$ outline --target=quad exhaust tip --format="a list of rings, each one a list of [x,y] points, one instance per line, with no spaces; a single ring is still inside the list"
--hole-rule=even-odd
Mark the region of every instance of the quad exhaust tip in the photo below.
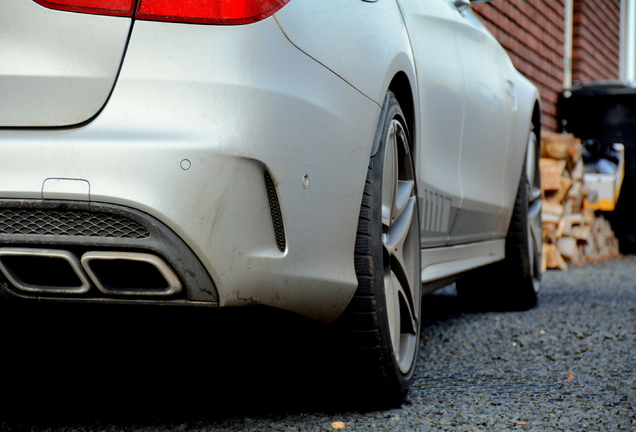
[[[85,253],[81,259],[81,263],[91,279],[101,292],[111,295],[150,295],[165,296],[179,293],[182,288],[181,283],[171,268],[166,264],[164,260],[155,255],[145,253],[127,252],[114,252],[97,251]]]
[[[82,294],[87,292],[91,286],[90,282],[82,270],[80,262],[76,256],[70,252],[62,250],[46,249],[11,248],[0,248],[0,270],[13,286],[27,292],[43,292],[63,294]]]
[[[32,293],[67,294],[83,294],[91,290],[92,282],[103,294],[119,296],[168,296],[181,292],[182,286],[179,279],[169,265],[161,258],[153,254],[133,252],[123,252],[93,251],[85,253],[80,259],[73,252],[54,249],[0,248],[0,270],[11,284],[19,290]]]

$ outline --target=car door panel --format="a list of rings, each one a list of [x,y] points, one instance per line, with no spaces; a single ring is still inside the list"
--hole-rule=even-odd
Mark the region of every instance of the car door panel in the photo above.
[[[451,233],[453,244],[493,238],[501,235],[498,229],[504,204],[503,181],[508,149],[509,134],[513,113],[516,108],[516,100],[513,82],[502,75],[502,62],[507,61],[505,51],[479,21],[469,8],[458,16],[458,48],[461,58],[465,81],[465,99],[464,128],[460,153],[460,179],[463,197],[457,217]]]
[[[450,0],[421,1],[417,0],[398,0],[411,42],[417,73],[420,110],[416,163],[418,171],[418,186],[421,221],[421,246],[426,247],[446,244],[462,196],[459,172],[459,160],[462,137],[464,103],[464,82],[456,40],[457,10]]]

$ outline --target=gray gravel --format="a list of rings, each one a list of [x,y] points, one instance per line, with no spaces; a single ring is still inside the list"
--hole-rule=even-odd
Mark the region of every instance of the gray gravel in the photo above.
[[[369,412],[348,410],[339,399],[345,393],[338,378],[323,365],[339,356],[319,326],[282,314],[263,310],[231,311],[119,308],[29,307],[5,310],[1,317],[3,328],[3,397],[9,401],[0,412],[0,431],[16,430],[49,431],[331,431],[333,422],[344,422],[344,431],[577,431],[636,431],[636,257],[630,257],[546,274],[538,308],[525,312],[469,312],[463,309],[451,286],[426,298],[422,345],[415,383],[406,403],[399,409]]]

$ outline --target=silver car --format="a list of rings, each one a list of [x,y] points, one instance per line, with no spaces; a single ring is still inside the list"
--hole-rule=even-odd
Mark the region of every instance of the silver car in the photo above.
[[[197,0],[185,2],[158,0],[0,0],[0,291],[7,297],[49,301],[163,304],[223,307],[262,305],[289,311],[335,326],[345,342],[352,387],[374,403],[399,404],[411,384],[417,356],[422,295],[455,281],[462,296],[495,307],[525,309],[535,305],[540,284],[541,198],[537,170],[540,111],[538,90],[515,69],[505,52],[474,15],[467,0]]]

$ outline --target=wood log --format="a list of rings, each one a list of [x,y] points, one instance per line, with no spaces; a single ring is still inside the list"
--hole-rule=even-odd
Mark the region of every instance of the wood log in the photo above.
[[[563,217],[564,213],[564,206],[548,202],[544,202],[542,209],[542,216],[553,216],[557,218],[557,222]],[[551,221],[549,217],[547,217],[543,220]]]
[[[540,158],[540,172],[542,189],[545,191],[554,191],[558,190],[561,186],[561,175],[562,171],[559,162],[552,159]]]
[[[597,247],[594,241],[592,236],[590,236],[586,243],[583,247],[585,252],[586,262],[596,262],[600,259],[600,255]]]
[[[585,209],[582,211],[582,215],[585,221],[588,225],[594,225],[597,219],[594,211],[590,209]]]
[[[578,158],[580,159],[575,163],[574,167],[571,171],[572,178],[576,181],[581,181],[583,180],[584,170],[584,163],[582,158]]]
[[[571,262],[575,263],[579,263],[579,251],[577,241],[576,239],[569,237],[563,237],[557,240],[557,248],[562,257]]]
[[[582,194],[582,181],[574,181],[573,185],[568,194],[568,199],[572,200],[573,204],[572,203],[573,213],[580,213],[583,208],[584,198]]]
[[[569,154],[569,144],[567,135],[557,134],[545,134],[542,138],[541,149],[542,153],[541,156],[555,159],[564,160],[568,158]]]
[[[575,199],[581,195],[582,182],[574,180],[572,186],[569,191],[568,194],[568,198],[572,198]]]
[[[557,239],[562,237],[563,236],[566,229],[571,229],[571,224],[572,223],[568,224],[567,220],[566,220],[562,218],[558,223],[557,225],[557,229],[555,235]]]
[[[574,202],[571,200],[566,200],[563,205],[564,210],[563,215],[564,216],[568,216],[572,214],[576,214],[578,212],[574,211],[577,209],[574,206]]]
[[[543,245],[546,247],[543,250],[546,257],[546,268],[551,269],[560,269],[565,271],[569,268],[567,264],[559,252],[556,245],[550,244],[548,245]]]
[[[559,202],[559,203],[563,201],[567,195],[573,184],[573,181],[568,176],[562,175],[560,178],[560,186],[555,195]]]
[[[568,134],[571,138],[568,143],[568,154],[572,162],[576,163],[582,160],[582,149],[581,140],[577,138],[570,134]]]
[[[543,243],[555,243],[557,239],[558,228],[558,224],[554,222],[549,222],[543,221]]]
[[[572,225],[582,225],[586,224],[586,220],[584,216],[582,214],[578,213],[572,213],[574,214],[567,215],[563,217],[563,221],[564,220],[568,222]]]
[[[585,244],[588,240],[591,234],[591,230],[589,225],[581,225],[579,226],[573,227],[571,231],[571,235],[572,237],[580,242],[584,242]]]

